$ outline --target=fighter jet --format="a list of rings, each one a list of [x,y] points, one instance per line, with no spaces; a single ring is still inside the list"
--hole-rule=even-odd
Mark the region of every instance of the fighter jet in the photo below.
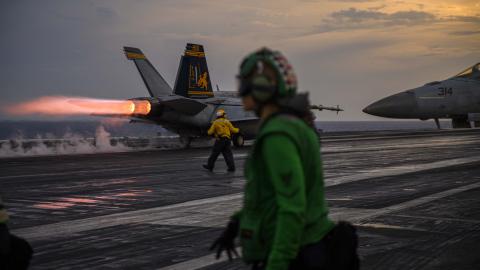
[[[134,114],[132,122],[143,122],[158,124],[167,129],[180,135],[182,141],[188,146],[193,138],[207,137],[206,131],[215,117],[216,110],[221,108],[225,110],[229,119],[235,126],[240,128],[241,132],[232,139],[236,146],[243,146],[245,139],[253,139],[258,119],[253,113],[244,111],[240,99],[234,96],[231,92],[222,91],[213,92],[203,45],[188,43],[180,62],[175,83],[173,90],[151,63],[140,49],[131,47],[124,47],[126,58],[134,62],[151,96],[130,99],[137,105],[147,100],[148,113]]]
[[[452,119],[452,128],[471,128],[471,122],[474,122],[474,127],[480,127],[480,63],[477,63],[458,74],[445,80],[431,82],[419,87],[401,92],[387,97],[375,102],[363,109],[363,112],[373,115],[382,117],[408,119],[418,119],[423,120],[434,119],[438,128],[440,129],[439,119],[443,119],[447,118]]]
[[[145,122],[159,125],[180,135],[181,139],[187,148],[194,138],[207,138],[207,130],[215,117],[215,112],[221,108],[225,110],[229,120],[242,131],[234,136],[233,140],[234,146],[242,146],[245,140],[254,139],[259,119],[253,113],[245,111],[240,100],[233,91],[217,91],[213,93],[204,49],[202,45],[188,43],[180,61],[178,72],[173,90],[151,63],[140,49],[131,47],[124,47],[126,58],[134,62],[151,97],[141,97],[129,99],[133,102],[132,110],[133,114],[129,116],[132,122]],[[341,111],[340,107],[326,107],[320,105],[311,109]]]

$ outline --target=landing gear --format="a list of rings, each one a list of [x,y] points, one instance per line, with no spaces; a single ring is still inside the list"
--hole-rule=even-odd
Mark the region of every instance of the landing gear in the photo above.
[[[191,144],[191,143],[193,139],[192,137],[184,136],[180,136],[180,142],[183,148],[187,149],[190,148]]]
[[[242,147],[244,145],[245,141],[244,136],[242,134],[238,133],[233,136],[233,145],[236,147]]]
[[[435,120],[435,123],[438,129],[440,130],[441,128],[440,123],[438,118],[433,119]]]
[[[471,128],[471,125],[469,120],[468,117],[455,117],[457,118],[452,118],[452,127],[455,128]]]

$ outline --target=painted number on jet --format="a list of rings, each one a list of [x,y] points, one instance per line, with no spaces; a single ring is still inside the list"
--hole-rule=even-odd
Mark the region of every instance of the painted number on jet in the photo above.
[[[453,94],[453,89],[450,87],[441,87],[437,89],[439,90],[438,94],[440,96],[452,96]]]

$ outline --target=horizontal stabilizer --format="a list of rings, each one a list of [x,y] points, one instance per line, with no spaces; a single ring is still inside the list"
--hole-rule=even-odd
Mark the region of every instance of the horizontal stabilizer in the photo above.
[[[161,102],[160,101],[161,104],[170,108],[178,112],[189,115],[195,115],[200,112],[208,106],[206,104],[195,100],[182,97],[174,96],[173,97],[167,98],[163,98]]]
[[[138,59],[146,59],[145,55],[143,53],[140,49],[132,47],[124,47],[124,51],[127,58],[127,59],[131,60]]]

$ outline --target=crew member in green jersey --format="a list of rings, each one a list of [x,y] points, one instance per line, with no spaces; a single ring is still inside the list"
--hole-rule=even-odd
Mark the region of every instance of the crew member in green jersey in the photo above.
[[[7,224],[9,217],[3,204],[3,203],[0,197],[0,269],[12,269],[19,270],[28,269],[31,257],[33,252],[31,247],[28,242],[23,239],[16,236],[10,233]]]
[[[353,227],[347,223],[336,224],[329,219],[327,205],[325,200],[323,172],[318,135],[313,123],[307,94],[297,94],[297,80],[292,67],[281,53],[264,48],[247,56],[241,64],[239,76],[239,91],[245,110],[254,110],[261,120],[256,139],[245,165],[246,184],[242,209],[233,215],[226,229],[214,243],[212,249],[217,248],[217,258],[224,249],[229,256],[235,252],[234,240],[239,234],[243,260],[252,265],[252,269],[283,270],[338,269],[358,269],[358,259],[356,255],[356,235]],[[339,229],[346,240],[339,240],[346,251],[344,267],[333,263],[329,258],[335,256],[329,242],[336,241],[333,237]]]

